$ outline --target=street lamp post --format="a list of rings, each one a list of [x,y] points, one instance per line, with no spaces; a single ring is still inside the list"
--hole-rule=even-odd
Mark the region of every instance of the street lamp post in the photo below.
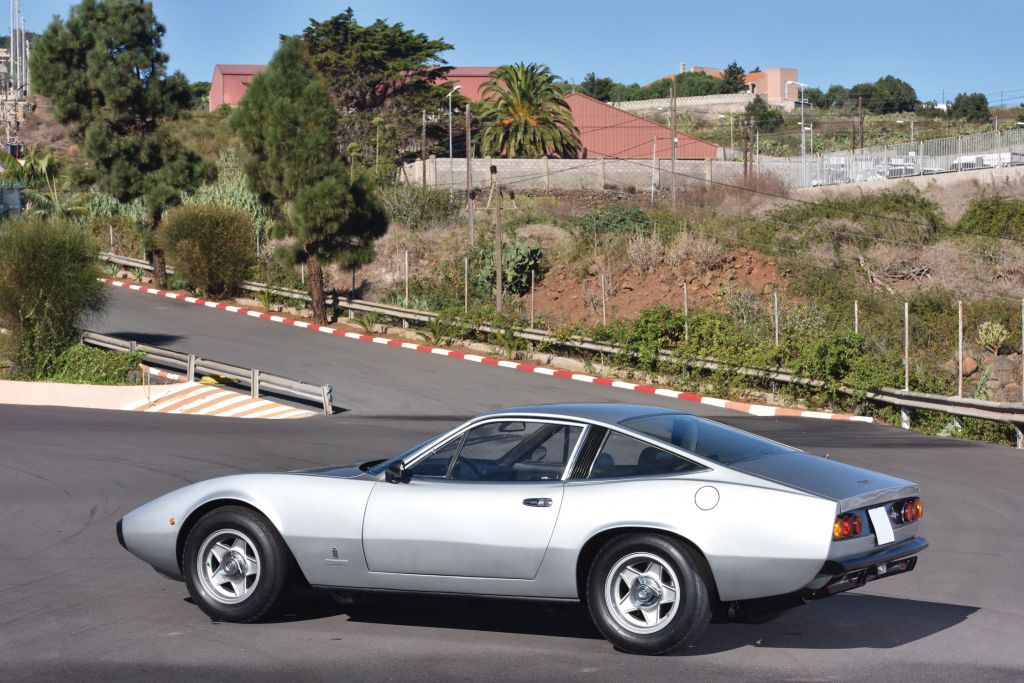
[[[449,187],[450,195],[454,194],[453,175],[453,135],[452,112],[452,95],[457,91],[461,89],[461,85],[456,84],[451,91],[447,94],[448,104],[449,141]]]
[[[788,100],[788,87],[790,84],[797,86],[801,109],[801,118],[800,122],[801,136],[801,185],[806,187],[806,135],[804,118],[805,114],[805,99],[802,94],[806,88],[806,84],[790,80],[785,81],[784,97]]]

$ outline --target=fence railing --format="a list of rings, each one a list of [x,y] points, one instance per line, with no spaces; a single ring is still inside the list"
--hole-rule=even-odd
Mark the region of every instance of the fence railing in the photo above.
[[[1021,429],[1024,425],[1024,403],[1011,403],[953,396],[944,396],[891,388],[880,388],[865,390],[839,385],[835,390],[848,396],[864,398],[876,403],[906,409],[928,410],[958,417],[967,417],[1012,424],[1017,430],[1019,447],[1024,445]],[[726,369],[737,374],[770,382],[820,388],[827,386],[825,381],[800,376],[792,371],[784,368],[757,368],[724,363],[714,359],[696,357],[682,360],[670,350],[662,349],[658,355],[663,359],[681,363],[692,369],[712,371]],[[547,346],[617,356],[635,356],[638,355],[619,346],[578,336],[564,337],[554,335],[543,329],[515,328],[510,331],[517,338]],[[440,317],[437,313],[343,297],[325,292],[329,302],[343,310],[378,313],[404,322],[423,323]],[[242,287],[250,291],[267,291],[279,296],[305,301],[311,300],[307,292],[288,288],[272,287],[259,283],[247,282]],[[106,254],[100,257],[119,264],[131,260],[144,268],[149,264],[129,258]],[[472,328],[485,333],[500,333],[508,331],[496,326],[484,324]]]
[[[203,358],[195,355],[85,330],[82,336],[83,343],[100,348],[121,352],[143,352],[147,362],[183,371],[189,382],[200,376],[214,376],[225,377],[249,388],[252,398],[259,398],[261,394],[287,395],[320,405],[327,416],[333,413],[333,393],[331,385],[320,385],[294,380],[283,376]]]

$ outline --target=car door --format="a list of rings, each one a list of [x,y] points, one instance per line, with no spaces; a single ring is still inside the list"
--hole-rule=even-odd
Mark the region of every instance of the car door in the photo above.
[[[364,553],[370,572],[485,578],[534,579],[546,552],[562,502],[564,469],[574,454],[584,427],[561,421],[500,419],[475,425],[409,465],[407,480],[399,483],[375,482],[366,507],[363,528]]]

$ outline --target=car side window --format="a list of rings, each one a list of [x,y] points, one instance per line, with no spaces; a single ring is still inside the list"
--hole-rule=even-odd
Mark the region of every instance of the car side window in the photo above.
[[[451,479],[463,481],[544,481],[560,479],[582,431],[581,426],[523,421],[504,421],[484,424],[469,431],[451,474]]]
[[[463,437],[459,436],[450,440],[421,460],[409,470],[409,477],[436,478],[442,478],[446,477],[451,462],[458,450]]]
[[[594,479],[618,477],[628,477],[689,472],[701,469],[701,467],[675,454],[613,431],[607,437],[594,462],[589,478]]]

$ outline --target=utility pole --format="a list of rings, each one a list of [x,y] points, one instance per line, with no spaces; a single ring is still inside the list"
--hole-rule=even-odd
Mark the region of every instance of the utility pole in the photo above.
[[[475,245],[475,193],[472,186],[473,182],[472,165],[473,158],[472,153],[471,114],[469,101],[467,102],[465,115],[466,121],[466,188],[467,204],[468,234],[470,246]]]
[[[858,96],[858,105],[857,103],[858,110],[860,133],[860,149],[863,150],[864,148],[865,137],[864,124],[863,100],[862,96]]]
[[[425,189],[427,185],[426,152],[426,111],[423,109],[422,114],[421,151],[422,173],[422,185]]]
[[[496,181],[496,167],[492,165],[490,170],[491,172],[491,190],[492,196],[497,193],[497,201],[495,205],[495,238],[496,310],[498,314],[502,314],[503,292],[503,280],[502,245],[503,239],[501,218],[502,202],[502,192]]]
[[[677,133],[676,84],[674,76],[670,83],[670,92],[671,104],[670,108],[672,141],[671,152],[671,164],[670,168],[671,178],[671,199],[673,212],[677,207],[677,181],[676,174],[677,146],[678,140]]]

